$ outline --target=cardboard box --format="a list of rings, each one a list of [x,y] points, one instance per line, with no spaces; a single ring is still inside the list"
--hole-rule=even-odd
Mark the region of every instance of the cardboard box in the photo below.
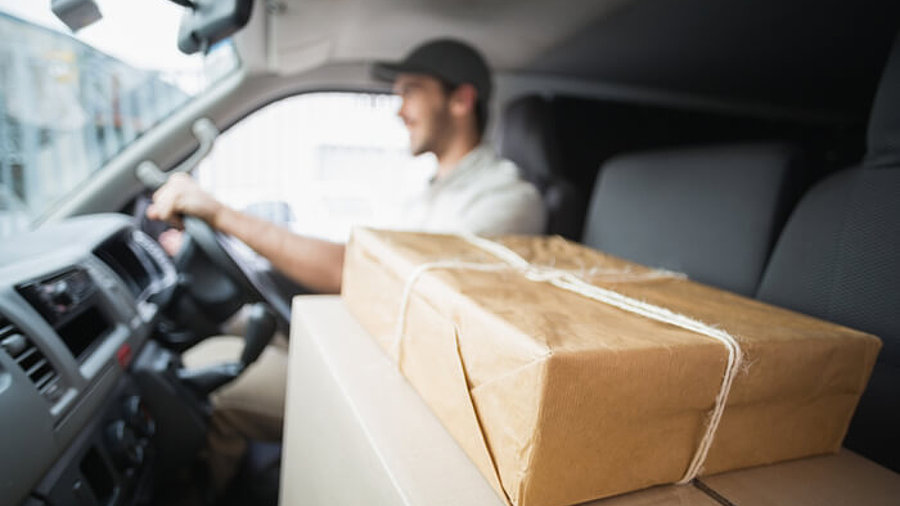
[[[280,495],[279,505],[288,506],[352,506],[376,504],[380,506],[500,506],[504,503],[396,367],[352,316],[339,296],[296,296],[293,303]],[[718,502],[695,487],[666,485],[589,503],[583,506],[720,506]]]
[[[696,485],[712,496],[725,499],[727,504],[738,506],[776,506],[780,505],[803,506],[896,506],[900,501],[900,475],[843,448],[837,455],[821,456],[705,477],[698,480]]]
[[[359,229],[354,233],[345,256],[343,296],[353,314],[388,353],[492,486],[513,504],[528,506],[574,503],[681,480],[700,443],[725,374],[728,354],[722,343],[687,329],[650,319],[539,281],[553,269],[580,273],[591,284],[723,328],[739,340],[744,357],[703,469],[707,474],[837,451],[881,345],[875,337],[681,279],[657,275],[654,271],[556,238],[505,238],[500,241],[540,269],[501,268],[499,259],[459,237]],[[405,286],[420,268],[404,317],[399,314]],[[402,319],[404,330],[398,344],[396,326]],[[491,271],[476,270],[475,265],[499,266]],[[419,268],[437,262],[445,267]]]
[[[280,505],[333,506],[368,504],[407,506],[500,506],[503,502],[385,354],[348,312],[345,304],[336,296],[299,296],[293,301]],[[900,494],[900,475],[844,449],[836,455],[809,458],[704,477],[687,486],[663,485],[591,502],[589,506],[712,506],[727,504],[742,506],[895,505]]]
[[[336,296],[296,296],[293,303],[279,505],[284,506],[351,506],[368,505],[391,506],[502,506],[502,501],[388,358],[348,312],[344,303]]]

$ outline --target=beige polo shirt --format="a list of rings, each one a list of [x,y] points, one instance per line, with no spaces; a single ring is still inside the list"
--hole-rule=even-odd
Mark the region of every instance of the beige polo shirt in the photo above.
[[[405,205],[399,228],[411,230],[440,233],[454,233],[467,232],[482,235],[521,234],[540,234],[545,231],[546,213],[541,196],[532,184],[519,178],[517,166],[513,162],[498,157],[488,145],[481,145],[464,157],[456,168],[444,177],[433,181]]]

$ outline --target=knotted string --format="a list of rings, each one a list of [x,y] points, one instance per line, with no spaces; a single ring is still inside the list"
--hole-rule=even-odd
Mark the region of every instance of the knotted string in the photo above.
[[[429,270],[464,270],[488,272],[495,272],[513,269],[531,281],[547,283],[557,287],[647,318],[679,327],[720,341],[726,348],[728,355],[725,372],[704,434],[684,475],[677,483],[682,484],[689,483],[701,472],[721,420],[733,382],[739,370],[743,357],[741,349],[736,339],[726,332],[684,315],[588,283],[570,271],[549,267],[533,265],[516,253],[502,244],[469,234],[465,234],[458,237],[500,259],[502,263],[489,264],[451,260],[426,263],[418,266],[408,278],[403,291],[393,346],[397,357],[398,367],[402,359],[402,340],[405,332],[407,313],[413,287],[418,279]],[[636,277],[642,279],[684,277],[680,274],[659,270]]]

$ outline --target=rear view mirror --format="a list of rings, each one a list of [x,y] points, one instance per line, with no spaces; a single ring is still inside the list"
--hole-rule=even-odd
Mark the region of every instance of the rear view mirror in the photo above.
[[[67,25],[72,32],[76,32],[81,29],[99,20],[102,16],[94,0],[51,0],[51,10],[57,17]]]
[[[181,22],[178,38],[178,47],[184,54],[191,54],[201,51],[205,52],[214,44],[228,37],[245,26],[249,20],[252,9],[253,0],[171,0],[188,8]]]

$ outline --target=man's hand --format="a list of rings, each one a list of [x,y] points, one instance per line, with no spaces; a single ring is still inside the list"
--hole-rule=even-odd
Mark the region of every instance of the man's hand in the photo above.
[[[159,243],[170,257],[175,257],[180,250],[184,242],[184,232],[173,228],[170,228],[160,233],[157,239]]]
[[[206,221],[213,227],[242,241],[258,253],[268,259],[273,265],[298,283],[316,292],[325,293],[340,293],[344,245],[313,238],[295,235],[288,230],[266,221],[237,211],[219,202],[200,188],[194,180],[181,172],[171,176],[166,184],[159,188],[153,195],[153,203],[146,209],[148,218],[167,221],[181,227],[180,215],[190,214]]]
[[[147,218],[166,221],[178,227],[182,226],[180,217],[184,214],[189,214],[202,219],[215,227],[216,218],[224,206],[203,190],[199,186],[192,178],[182,173],[176,173],[171,176],[166,184],[159,188],[153,195],[153,203],[146,209]]]

